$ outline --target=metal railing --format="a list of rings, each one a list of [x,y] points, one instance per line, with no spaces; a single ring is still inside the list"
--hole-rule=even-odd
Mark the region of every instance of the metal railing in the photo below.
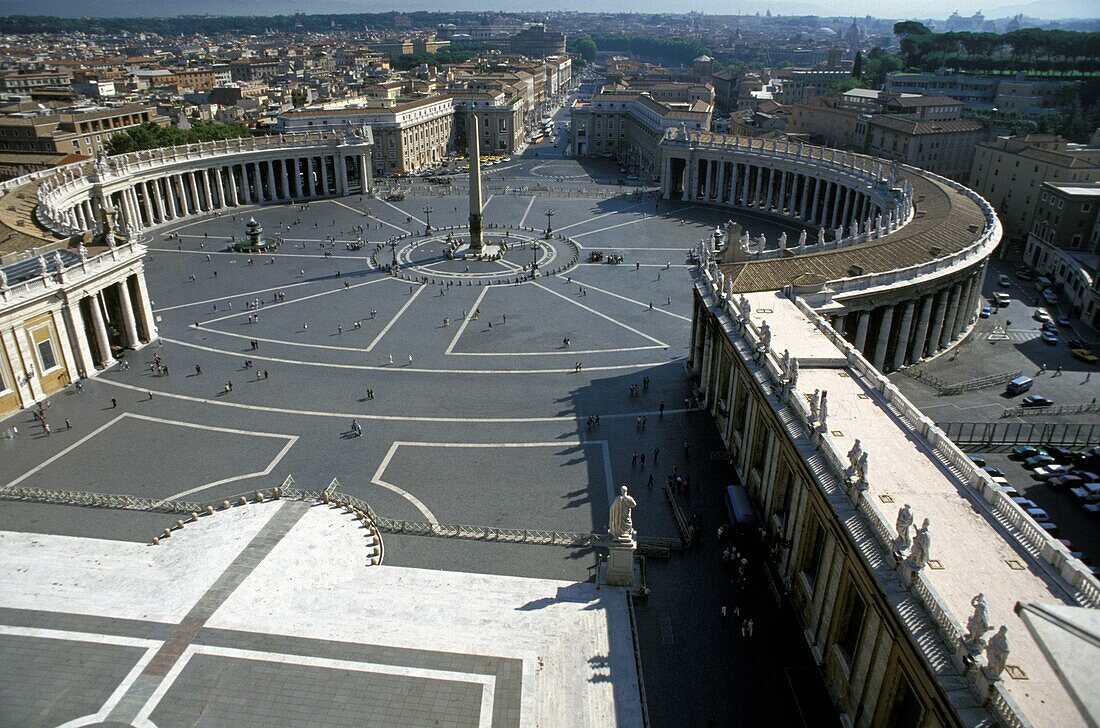
[[[956,444],[963,447],[991,447],[1001,445],[1031,444],[1040,445],[1057,445],[1069,447],[1087,447],[1100,444],[1100,425],[1075,423],[955,422],[935,423]]]
[[[1024,407],[1020,406],[1007,409],[1002,413],[1001,418],[1016,416],[1059,415],[1068,415],[1095,412],[1100,412],[1100,403],[1086,403],[1074,405],[1056,405],[1044,407]]]

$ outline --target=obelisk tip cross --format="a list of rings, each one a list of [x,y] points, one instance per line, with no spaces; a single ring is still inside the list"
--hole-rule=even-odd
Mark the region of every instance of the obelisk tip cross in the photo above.
[[[482,232],[482,193],[480,175],[479,137],[478,119],[476,113],[470,113],[468,128],[468,147],[470,162],[469,201],[469,222],[470,242],[469,247],[471,251],[480,252],[484,246]]]

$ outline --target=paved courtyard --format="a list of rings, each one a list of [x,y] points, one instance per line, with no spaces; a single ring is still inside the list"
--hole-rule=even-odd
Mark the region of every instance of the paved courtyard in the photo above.
[[[0,431],[17,425],[21,437],[0,440],[0,488],[29,487],[211,503],[293,479],[302,490],[320,491],[331,484],[397,520],[574,533],[606,532],[609,500],[625,484],[637,500],[634,525],[642,537],[680,538],[662,485],[674,468],[692,482],[678,504],[701,519],[701,537],[694,549],[645,564],[651,597],[636,603],[636,638],[652,726],[822,724],[824,697],[793,617],[778,609],[764,572],[754,567],[745,590],[734,590],[712,535],[725,516],[720,493],[734,476],[710,452],[720,447],[709,416],[694,409],[685,368],[692,304],[687,251],[729,217],[714,209],[655,200],[651,193],[591,198],[584,191],[616,189],[589,174],[614,175],[614,170],[545,155],[492,169],[485,221],[535,240],[551,206],[553,229],[573,240],[580,260],[556,274],[514,285],[534,256],[544,272],[566,264],[564,248],[514,246],[503,261],[462,263],[442,258],[444,228],[467,222],[466,196],[442,191],[391,201],[353,197],[204,217],[151,231],[146,269],[162,342],[85,384],[52,397],[47,415],[54,434],[42,434],[28,411],[0,423]],[[641,699],[626,601],[618,590],[596,590],[592,549],[385,534],[384,565],[367,568],[360,534],[332,509],[289,501],[221,512],[181,531],[206,551],[185,551],[176,536],[155,547],[149,541],[177,519],[165,514],[0,501],[0,559],[14,586],[0,590],[1,726],[57,725],[85,717],[158,725],[551,725],[640,724]],[[272,256],[226,253],[251,216],[286,242]],[[727,602],[755,619],[754,637],[741,637],[740,622],[720,620],[718,607]],[[407,275],[435,280],[426,284],[392,277],[380,268],[396,253]],[[747,230],[774,238],[781,229],[759,220],[743,220]],[[624,256],[622,264],[587,263],[592,250]],[[537,183],[558,187],[552,196],[529,194]],[[150,370],[154,354],[170,367],[167,376]],[[428,205],[435,236],[423,236]],[[375,246],[402,235],[395,249]],[[365,246],[352,250],[361,225]]]

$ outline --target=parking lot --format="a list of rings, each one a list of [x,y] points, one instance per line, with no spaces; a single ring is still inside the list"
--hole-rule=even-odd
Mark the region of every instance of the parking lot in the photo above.
[[[1082,552],[1087,564],[1100,565],[1100,516],[1085,510],[1082,503],[1070,493],[1068,487],[1054,488],[1032,476],[1033,471],[1025,467],[1022,459],[1011,452],[1011,448],[1006,447],[996,452],[970,453],[983,458],[987,466],[1000,469],[1010,484],[1024,497],[1033,501],[1049,515],[1050,521],[1058,526],[1057,537],[1070,541],[1073,549]]]

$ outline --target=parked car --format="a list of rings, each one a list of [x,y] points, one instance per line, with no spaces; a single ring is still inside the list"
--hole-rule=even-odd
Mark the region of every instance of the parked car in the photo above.
[[[1042,291],[1042,295],[1043,299],[1048,303],[1052,305],[1057,304],[1057,296],[1052,289],[1048,288]]]
[[[1014,271],[1015,277],[1021,280],[1029,281],[1033,280],[1034,276],[1031,270],[1026,268],[1021,268]]]
[[[1096,363],[1100,357],[1087,348],[1073,348],[1071,351],[1071,355],[1078,359],[1079,359],[1088,363]]]
[[[1024,497],[1016,496],[1011,498],[1011,500],[1024,509],[1033,508],[1038,508],[1039,506],[1033,501]]]
[[[1050,465],[1037,468],[1032,472],[1032,476],[1039,480],[1046,480],[1057,475],[1068,473],[1069,466],[1055,463]]]
[[[1059,490],[1065,490],[1082,485],[1085,481],[1079,476],[1067,473],[1057,475],[1046,480],[1047,487]]]
[[[992,477],[1004,477],[1004,473],[1001,469],[991,466],[982,466],[982,470]]]
[[[1100,501],[1100,483],[1086,483],[1078,487],[1075,487],[1070,490],[1070,494],[1081,503],[1092,503]]]
[[[1071,320],[1066,316],[1059,316],[1055,319],[1058,326],[1063,327],[1071,327]]]
[[[1069,338],[1066,343],[1070,349],[1081,348],[1088,348],[1086,343],[1082,339],[1076,338]]]
[[[1100,503],[1091,503],[1087,504],[1083,507],[1086,512],[1095,515],[1100,513]],[[1093,570],[1094,575],[1097,575],[1097,567],[1094,567]]]
[[[1014,447],[1013,447],[1011,452],[1012,456],[1018,459],[1024,459],[1041,454],[1047,454],[1045,449],[1029,445],[1019,445]]]
[[[1001,492],[1005,493],[1006,497],[1013,498],[1021,497],[1021,495],[1013,486],[1009,485],[1005,485],[1000,488]]]
[[[1087,483],[1100,482],[1100,476],[1093,472],[1082,470],[1077,468],[1073,468],[1068,472],[1071,474],[1082,478]]]
[[[1007,275],[1001,274],[998,278],[998,285],[1001,287],[1011,287],[1011,279]]]
[[[1057,345],[1059,341],[1056,331],[1043,331],[1040,337],[1043,342],[1049,345]]]
[[[1038,523],[1039,527],[1048,532],[1052,537],[1057,538],[1060,533],[1060,530],[1057,525],[1052,522],[1048,521]]]
[[[1024,407],[1044,407],[1051,406],[1054,404],[1052,400],[1040,395],[1030,395],[1021,399],[1021,405]]]
[[[1072,449],[1061,446],[1048,446],[1046,449],[1048,453],[1054,457],[1057,462],[1067,464],[1075,462],[1078,458],[1078,453]]]
[[[1034,508],[1029,508],[1025,509],[1026,513],[1039,523],[1050,522],[1050,515],[1042,508],[1036,507]]]
[[[1041,323],[1048,322],[1052,320],[1049,314],[1043,309],[1036,309],[1033,313],[1032,318],[1037,321]]]
[[[970,461],[974,463],[977,467],[982,468],[986,467],[986,461],[982,456],[978,455],[969,455],[968,457]]]
[[[979,314],[979,318],[988,318],[992,315],[993,309],[991,306],[987,305],[982,307]]]
[[[1041,331],[1046,332],[1057,332],[1057,326],[1052,322],[1044,322],[1041,326]]]
[[[1024,467],[1028,469],[1033,469],[1054,463],[1054,460],[1049,454],[1044,453],[1026,459],[1023,464]]]

